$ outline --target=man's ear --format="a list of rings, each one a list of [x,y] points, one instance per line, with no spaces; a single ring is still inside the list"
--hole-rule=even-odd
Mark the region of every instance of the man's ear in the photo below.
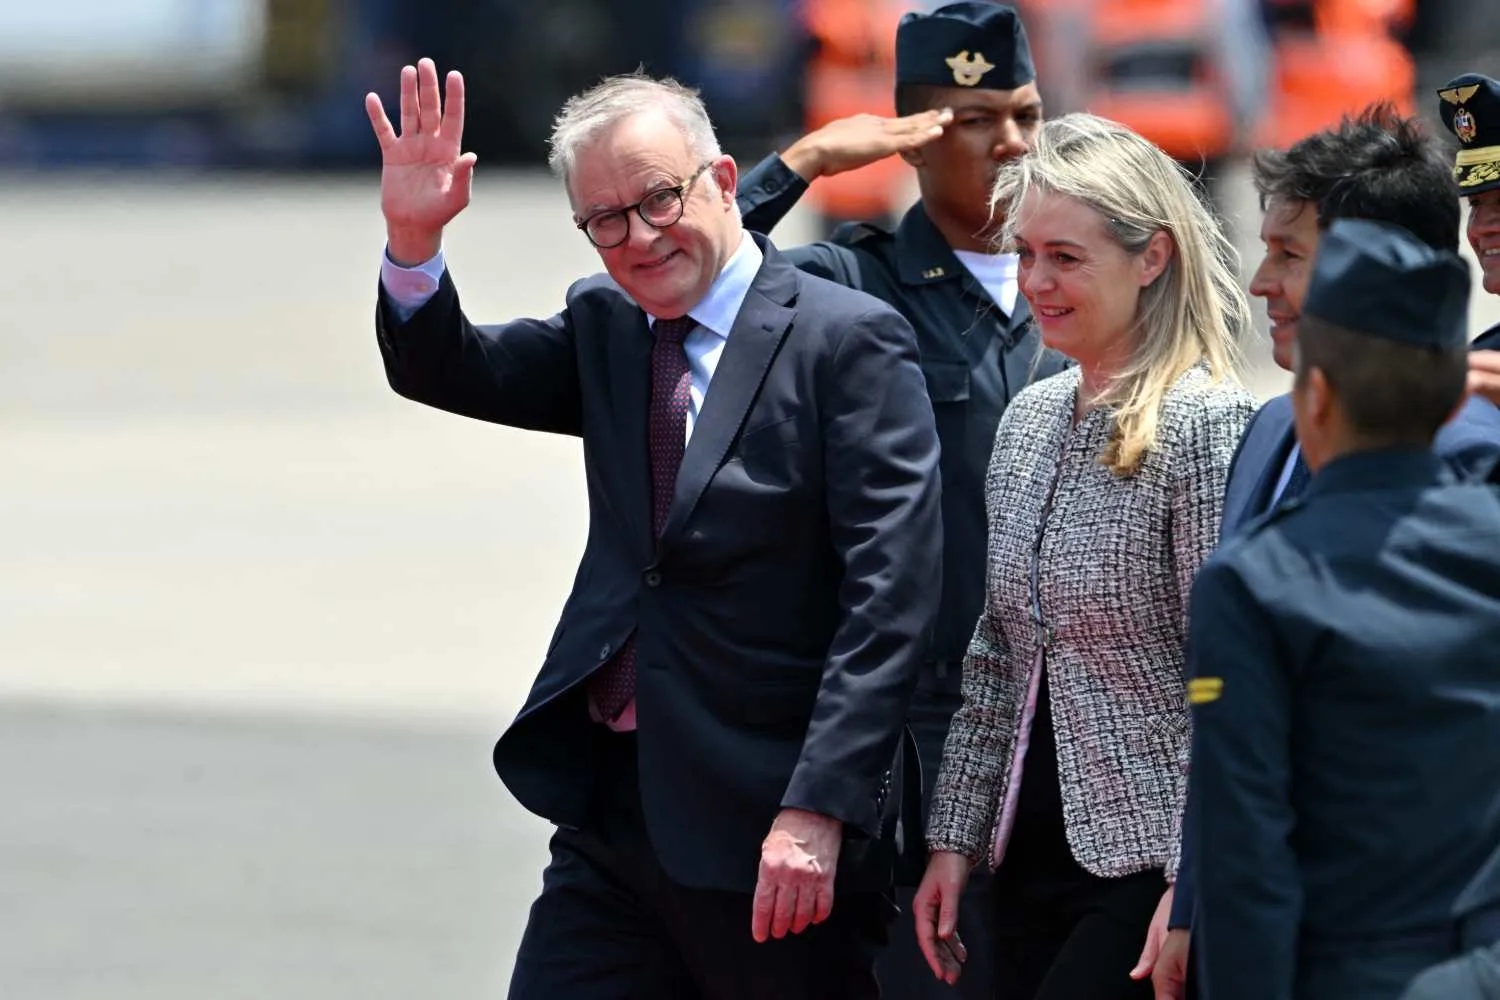
[[[921,149],[903,150],[899,155],[909,165],[915,168],[925,166],[925,161]]]
[[[1316,366],[1311,366],[1305,375],[1309,414],[1321,426],[1326,425],[1330,413],[1336,402],[1336,395],[1324,370]]]
[[[714,163],[710,170],[725,202],[732,205],[735,201],[737,193],[738,170],[736,161],[730,155],[723,155]]]

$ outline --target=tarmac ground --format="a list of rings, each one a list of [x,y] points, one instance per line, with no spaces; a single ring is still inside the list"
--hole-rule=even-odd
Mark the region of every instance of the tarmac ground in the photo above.
[[[0,778],[7,804],[0,829],[0,996],[10,1000],[458,999],[501,995],[545,855],[547,825],[517,807],[490,770],[490,745],[524,698],[576,566],[586,515],[577,442],[469,422],[403,401],[386,387],[371,329],[382,229],[374,176],[340,180],[16,175],[0,186],[0,297],[7,319],[0,354]],[[569,223],[561,191],[545,175],[481,170],[472,207],[449,232],[446,249],[469,314],[487,320],[555,312],[570,281],[596,269],[597,258]],[[1254,238],[1256,207],[1242,175],[1231,189],[1238,233]],[[1264,395],[1285,385],[1257,341],[1251,383]],[[1500,298],[1476,298],[1475,331],[1500,320]],[[811,219],[796,214],[776,234],[787,245],[810,236]]]

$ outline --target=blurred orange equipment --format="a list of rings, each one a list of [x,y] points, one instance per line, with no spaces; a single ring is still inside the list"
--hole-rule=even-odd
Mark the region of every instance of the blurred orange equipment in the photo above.
[[[1410,53],[1393,37],[1393,30],[1409,22],[1415,12],[1413,0],[1314,0],[1300,5],[1311,9],[1311,27],[1282,27],[1272,35],[1274,66],[1267,112],[1255,136],[1256,145],[1284,149],[1308,135],[1337,124],[1340,118],[1376,102],[1389,101],[1403,116],[1415,113],[1416,66]],[[1290,7],[1288,0],[1282,0],[1280,6]]]
[[[1089,66],[1084,84],[1086,106],[1091,112],[1129,126],[1181,162],[1218,158],[1229,151],[1237,138],[1233,103],[1220,59],[1216,58],[1223,27],[1216,22],[1216,5],[1210,0],[1097,0],[1087,9]]]
[[[806,129],[810,132],[833,121],[862,113],[894,115],[895,39],[897,24],[907,5],[881,0],[806,0],[802,6],[807,31],[817,45],[806,69]],[[906,178],[906,167],[899,158],[889,157],[859,169],[816,180],[807,195],[825,217],[841,220],[871,220],[892,212]]]

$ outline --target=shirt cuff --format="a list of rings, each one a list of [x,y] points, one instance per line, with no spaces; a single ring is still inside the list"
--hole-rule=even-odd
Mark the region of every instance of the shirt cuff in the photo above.
[[[438,253],[427,261],[410,268],[401,266],[392,261],[387,250],[382,253],[381,282],[386,295],[399,321],[404,323],[419,311],[435,294],[446,268],[444,252],[440,249]]]

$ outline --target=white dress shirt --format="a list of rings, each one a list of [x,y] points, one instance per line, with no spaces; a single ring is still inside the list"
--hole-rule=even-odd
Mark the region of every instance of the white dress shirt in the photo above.
[[[684,340],[684,349],[688,357],[690,380],[690,400],[685,434],[689,440],[735,320],[762,264],[763,255],[749,234],[742,234],[740,244],[700,302],[687,313],[698,325]],[[424,306],[435,293],[446,267],[444,253],[440,250],[432,259],[410,268],[402,267],[391,260],[388,253],[382,254],[381,280],[384,291],[399,319],[404,322]],[[633,731],[636,727],[635,703],[633,698],[617,719],[606,724],[616,731]],[[590,700],[590,712],[596,720],[603,721]],[[654,326],[657,318],[647,313],[648,323]]]
[[[991,298],[1008,317],[1013,316],[1019,291],[1018,282],[1019,256],[1013,253],[995,254],[954,250],[954,254],[967,270],[979,281]]]

